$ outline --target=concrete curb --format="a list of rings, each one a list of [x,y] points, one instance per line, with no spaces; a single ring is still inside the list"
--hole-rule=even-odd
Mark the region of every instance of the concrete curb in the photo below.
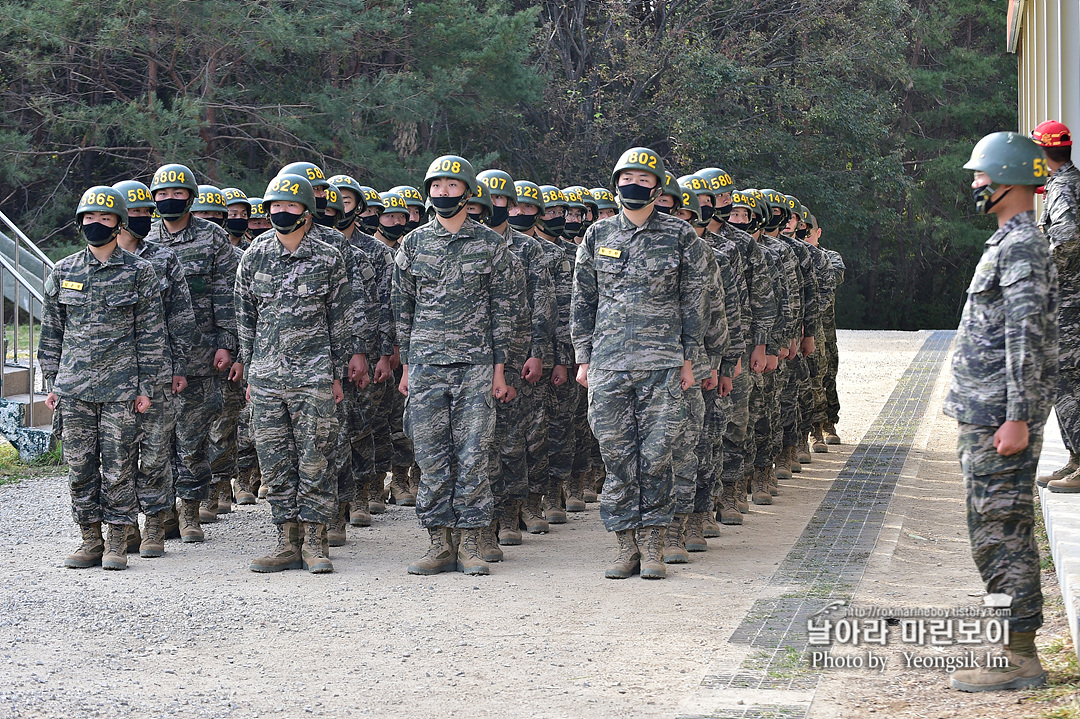
[[[1075,651],[1080,662],[1080,625],[1077,620],[1080,615],[1080,496],[1074,494],[1054,493],[1045,488],[1039,488],[1040,501],[1051,551],[1065,606]]]

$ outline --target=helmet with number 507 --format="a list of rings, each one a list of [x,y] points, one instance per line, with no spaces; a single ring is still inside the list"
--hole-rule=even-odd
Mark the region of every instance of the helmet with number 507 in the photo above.
[[[1033,140],[1016,132],[996,132],[982,138],[973,149],[969,161],[964,165],[964,169],[982,172],[989,176],[993,183],[999,185],[1040,186],[1045,184],[1049,176],[1046,160],[1042,150]]]

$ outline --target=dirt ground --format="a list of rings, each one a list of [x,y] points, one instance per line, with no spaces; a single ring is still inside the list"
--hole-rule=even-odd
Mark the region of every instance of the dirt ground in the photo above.
[[[336,573],[319,577],[298,571],[261,576],[247,571],[247,562],[271,546],[268,506],[243,507],[207,528],[208,542],[190,546],[170,541],[164,559],[131,558],[129,571],[65,570],[62,557],[78,544],[63,476],[32,477],[0,488],[0,593],[0,717],[169,716],[194,717],[322,716],[437,717],[671,717],[686,713],[711,666],[740,650],[726,643],[803,529],[836,475],[927,335],[923,333],[841,332],[840,392],[844,409],[839,430],[845,441],[783,485],[773,506],[753,508],[742,527],[727,527],[692,564],[672,567],[665,582],[602,579],[615,545],[600,523],[597,505],[519,547],[511,547],[489,577],[410,577],[404,567],[426,547],[412,508],[391,507],[367,529],[349,529],[349,545],[332,551]],[[966,547],[962,500],[949,423],[925,423],[919,436],[920,462],[902,480],[881,540],[855,601],[863,604],[976,603],[981,589]],[[1012,694],[991,707],[984,698],[937,690],[943,676],[928,671],[870,676],[829,671],[816,693],[811,716],[1026,716]]]

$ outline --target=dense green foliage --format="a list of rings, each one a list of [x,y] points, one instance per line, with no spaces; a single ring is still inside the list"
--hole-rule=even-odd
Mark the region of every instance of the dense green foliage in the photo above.
[[[973,142],[987,132],[1015,127],[1016,59],[1003,53],[1004,4],[957,0],[641,0],[479,1],[472,8],[443,0],[328,0],[240,2],[20,0],[0,5],[0,206],[56,254],[75,238],[70,218],[76,196],[85,186],[133,177],[145,179],[162,161],[184,161],[204,180],[258,194],[281,164],[305,158],[379,188],[419,180],[430,158],[451,152],[541,183],[605,185],[613,161],[630,144],[652,145],[678,175],[709,165],[722,165],[743,186],[774,187],[796,195],[822,220],[825,244],[842,251],[850,268],[836,308],[841,327],[955,327],[965,285],[991,223],[971,215],[968,173],[960,169]]]

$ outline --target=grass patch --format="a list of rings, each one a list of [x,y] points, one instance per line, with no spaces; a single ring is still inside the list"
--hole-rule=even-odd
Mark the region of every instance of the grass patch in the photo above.
[[[19,362],[25,363],[28,358],[36,355],[36,346],[30,348],[30,325],[24,320],[19,326],[18,338]],[[14,324],[5,325],[4,335],[7,347],[6,360],[15,360]],[[34,322],[34,343],[37,344],[40,338],[40,323]]]
[[[60,443],[52,450],[44,455],[34,462],[26,463],[21,461],[17,449],[7,441],[0,441],[0,485],[15,484],[22,480],[47,475],[57,475],[63,465],[62,456],[62,449]]]

